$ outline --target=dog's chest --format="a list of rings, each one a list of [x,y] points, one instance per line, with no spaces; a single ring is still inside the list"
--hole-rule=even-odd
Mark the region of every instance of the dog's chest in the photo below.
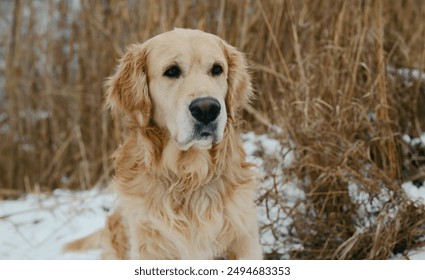
[[[222,194],[217,191],[212,192],[210,191],[200,191],[181,201],[173,201],[171,206],[173,210],[173,215],[169,219],[170,224],[181,224],[184,231],[194,234],[201,233],[205,236],[209,235],[208,233],[213,236],[222,229],[225,219],[225,201]]]
[[[226,220],[225,207],[226,202],[223,194],[218,191],[221,187],[217,186],[212,190],[201,190],[180,200],[172,199],[167,199],[162,202],[161,209],[157,209],[155,214],[152,209],[145,209],[149,214],[150,219],[146,222],[147,231],[152,230],[157,231],[164,243],[168,243],[170,248],[175,248],[176,258],[183,259],[210,259],[220,255],[226,250],[227,245],[223,237],[228,224]]]

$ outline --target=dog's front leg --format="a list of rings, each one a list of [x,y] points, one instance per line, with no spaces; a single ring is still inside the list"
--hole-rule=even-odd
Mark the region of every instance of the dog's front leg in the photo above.
[[[150,227],[149,223],[138,223],[140,224],[134,223],[129,226],[130,236],[130,259],[147,260],[156,260],[177,259],[181,259],[181,256],[176,252],[175,247],[172,240],[166,237],[157,230],[151,227]]]
[[[263,259],[263,255],[259,240],[259,233],[255,211],[250,212],[244,214],[240,221],[244,221],[244,226],[237,226],[235,231],[236,235],[234,241],[230,244],[229,251],[229,257],[237,259],[254,259],[258,260]]]
[[[226,207],[228,211],[226,216],[230,225],[233,230],[233,240],[228,248],[229,256],[230,257],[238,259],[263,259],[262,249],[260,245],[258,224],[257,223],[256,206],[251,198],[252,194],[249,192],[242,192],[234,196],[238,198],[232,201],[234,202]],[[251,204],[246,202],[251,200]]]
[[[259,260],[263,259],[263,255],[261,247],[259,241],[258,233],[258,229],[256,228],[247,233],[236,238],[230,248],[231,255],[236,259],[244,259],[248,260],[251,259],[255,260]]]
[[[161,259],[161,250],[156,250],[154,249],[156,242],[153,241],[149,233],[150,232],[145,226],[135,223],[131,223],[129,227],[130,258],[134,260],[148,260]]]

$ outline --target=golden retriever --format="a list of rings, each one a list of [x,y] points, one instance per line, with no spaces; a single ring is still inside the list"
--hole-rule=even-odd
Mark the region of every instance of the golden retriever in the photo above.
[[[72,251],[96,247],[103,248],[103,258],[134,259],[215,259],[219,258],[262,259],[262,254],[259,242],[254,194],[259,179],[250,164],[245,161],[246,156],[237,129],[240,112],[252,94],[250,79],[245,58],[241,53],[218,37],[198,30],[176,29],[152,38],[144,43],[132,45],[121,59],[115,73],[107,82],[106,103],[113,113],[124,121],[126,131],[123,143],[114,154],[115,177],[112,184],[117,196],[117,207],[108,219],[105,229],[67,245],[66,249]]]

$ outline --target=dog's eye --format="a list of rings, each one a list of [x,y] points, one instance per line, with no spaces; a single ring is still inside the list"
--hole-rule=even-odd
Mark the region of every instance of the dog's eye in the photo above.
[[[165,76],[171,78],[179,78],[181,75],[181,71],[179,67],[175,65],[174,65],[170,67],[162,74]]]
[[[213,76],[217,76],[221,74],[222,72],[223,74],[223,69],[221,65],[217,64],[214,64],[211,70],[211,75]]]

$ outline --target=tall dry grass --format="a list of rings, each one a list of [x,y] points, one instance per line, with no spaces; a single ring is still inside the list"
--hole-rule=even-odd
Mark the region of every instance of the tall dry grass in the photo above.
[[[290,255],[294,258],[386,259],[392,254],[423,245],[420,237],[425,234],[425,215],[423,207],[408,200],[399,185],[406,180],[421,180],[425,178],[422,168],[425,152],[424,147],[407,145],[400,139],[405,133],[415,138],[425,130],[424,81],[408,75],[401,75],[397,68],[425,70],[425,4],[419,0],[395,1],[276,1],[235,0],[199,1],[20,1],[10,2],[12,14],[0,44],[5,55],[4,86],[5,99],[0,106],[6,112],[0,120],[0,154],[0,195],[9,197],[30,191],[45,191],[54,188],[84,189],[108,180],[111,173],[109,156],[120,141],[120,125],[112,121],[102,109],[104,78],[111,74],[117,59],[129,43],[141,42],[154,35],[175,27],[199,28],[222,37],[248,54],[259,99],[246,109],[247,127],[271,133],[292,149],[295,156],[291,166],[284,170],[287,181],[296,179],[307,198],[297,206],[289,208],[281,194],[281,182],[271,187],[259,201],[275,204],[293,220],[290,233],[281,236],[275,224],[265,225],[275,233],[276,246],[266,254],[268,258],[281,258],[281,250],[289,241],[301,246]],[[353,188],[368,195],[364,201],[356,201],[352,196]],[[270,131],[271,125],[282,127],[283,133]]]

